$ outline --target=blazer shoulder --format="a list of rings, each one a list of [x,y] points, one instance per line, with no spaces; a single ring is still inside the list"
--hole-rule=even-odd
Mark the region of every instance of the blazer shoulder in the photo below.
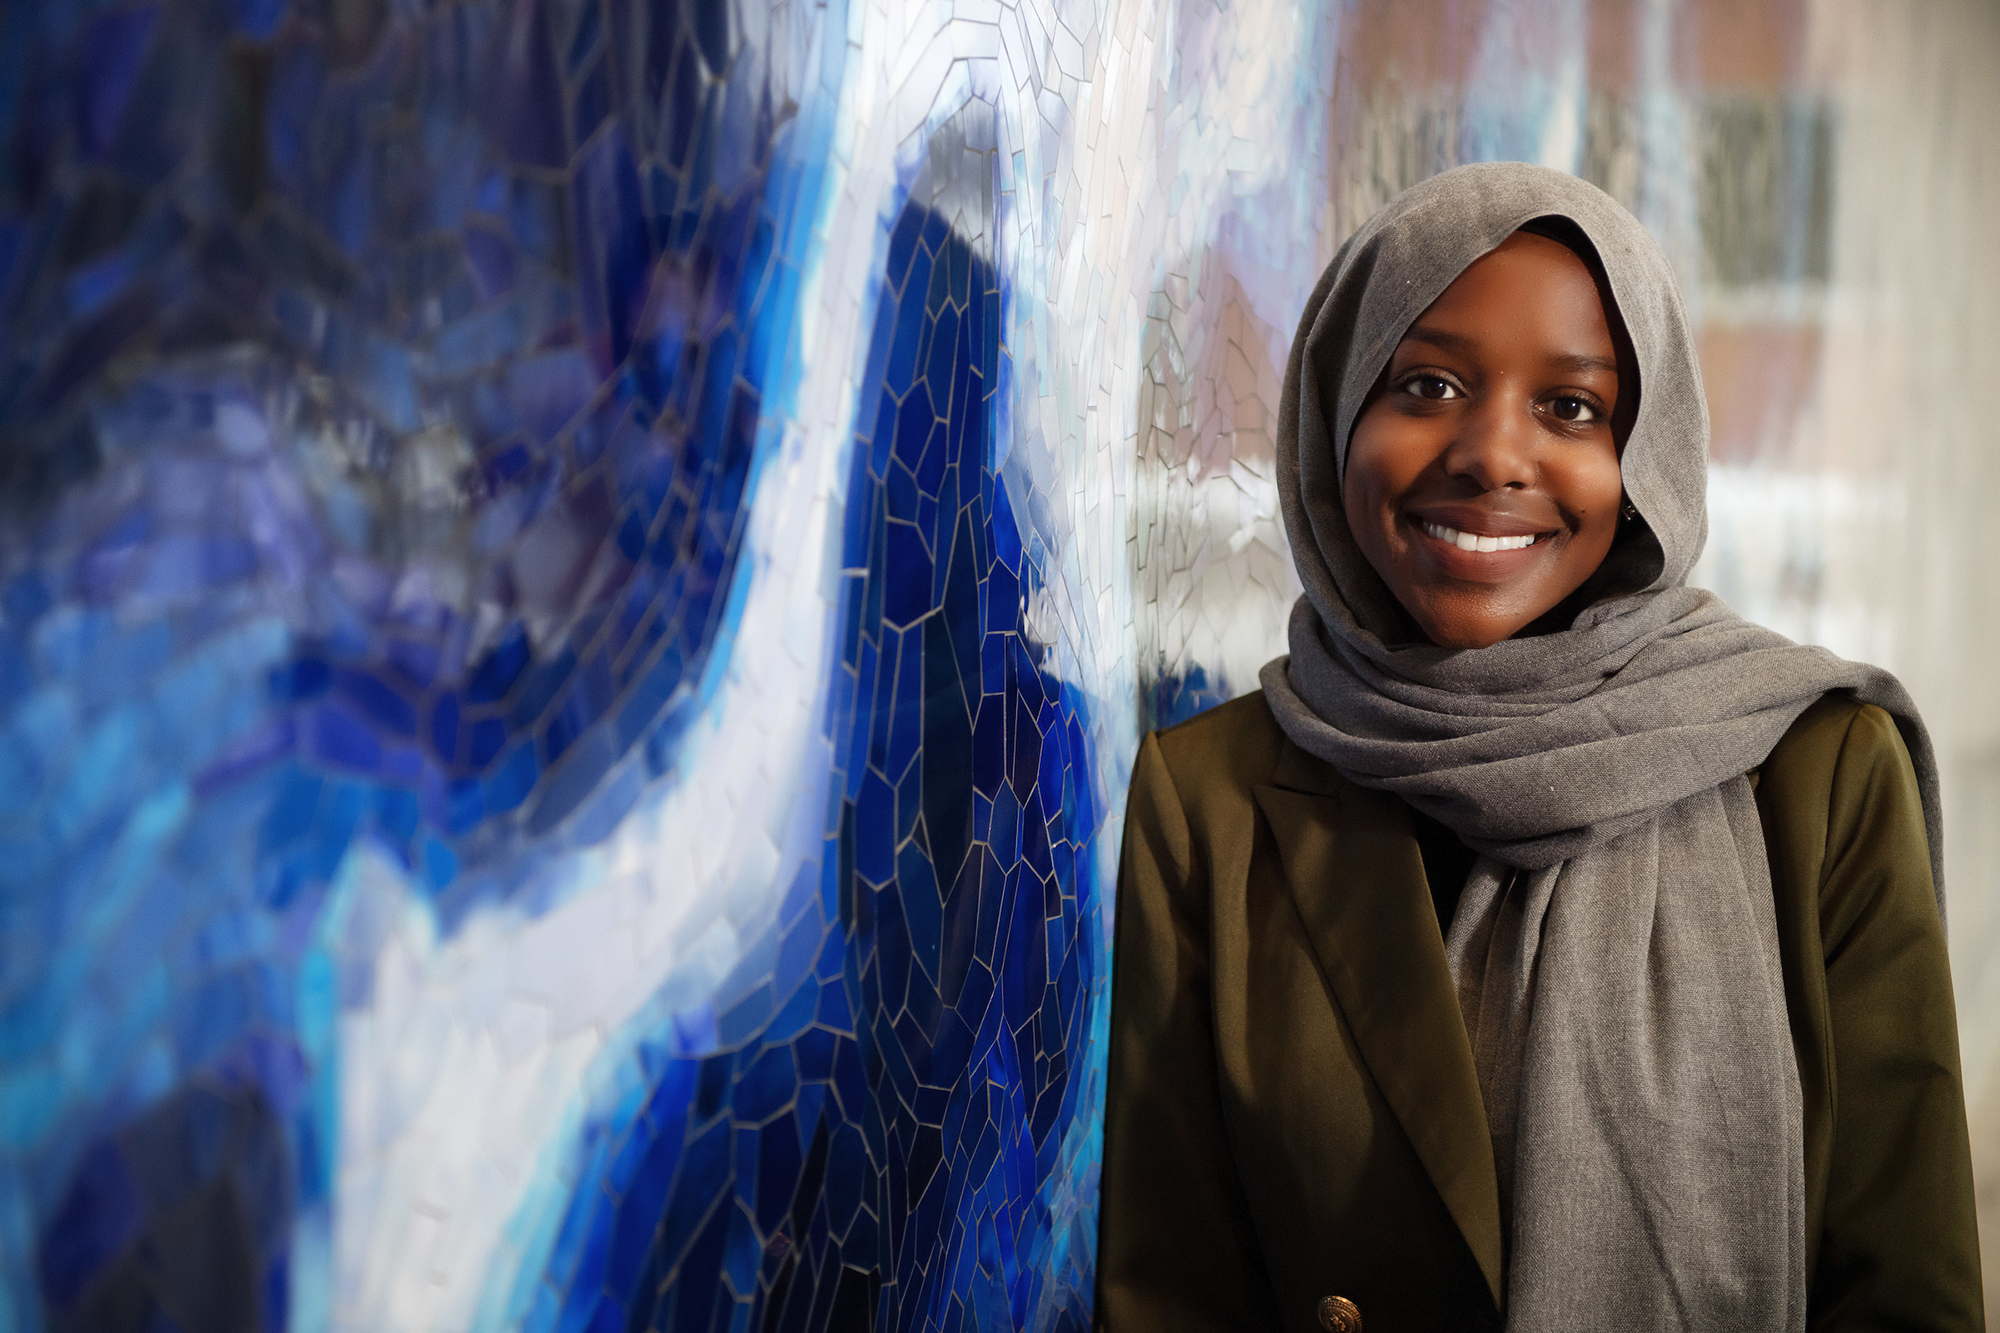
[[[1911,770],[1911,758],[1894,717],[1877,705],[1861,702],[1845,691],[1832,691],[1813,703],[1791,725],[1759,770],[1759,791],[1769,784],[1788,798],[1788,804],[1802,801],[1823,811],[1838,785],[1849,786],[1878,770]]]
[[[1854,869],[1855,857],[1909,861],[1928,885],[1930,860],[1919,784],[1908,749],[1896,720],[1885,710],[1841,691],[1823,696],[1798,717],[1756,773],[1756,795],[1774,876],[1797,876],[1796,895],[1802,908],[1808,900],[1840,896],[1835,883],[1853,879],[1836,872]],[[1829,904],[1821,900],[1817,909],[1824,914]]]
[[[1861,702],[1845,691],[1832,691],[1823,695],[1799,715],[1774,747],[1766,764],[1793,767],[1803,760],[1818,768],[1830,769],[1857,723],[1862,723],[1864,732],[1879,734],[1878,727],[1885,728],[1889,736],[1895,736],[1894,720],[1879,707]]]
[[[1225,789],[1240,791],[1247,800],[1252,788],[1269,780],[1289,742],[1260,689],[1212,708],[1190,719],[1154,734],[1162,759],[1184,797],[1193,798],[1197,792]]]

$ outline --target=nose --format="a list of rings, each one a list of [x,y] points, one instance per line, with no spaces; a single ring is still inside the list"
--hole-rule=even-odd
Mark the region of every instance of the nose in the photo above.
[[[1482,492],[1531,486],[1536,474],[1537,427],[1531,405],[1502,383],[1477,396],[1460,419],[1460,428],[1440,459],[1447,475],[1466,478],[1476,484]]]

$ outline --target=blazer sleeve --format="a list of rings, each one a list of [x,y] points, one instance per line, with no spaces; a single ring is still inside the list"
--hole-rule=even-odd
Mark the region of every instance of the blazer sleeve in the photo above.
[[[1952,987],[1943,924],[1936,906],[1922,806],[1913,767],[1892,719],[1877,707],[1855,710],[1833,772],[1820,895],[1820,924],[1832,1058],[1832,1145],[1811,1303],[1814,1330],[1970,1330],[1984,1328],[1977,1226]]]
[[[1280,1324],[1253,1237],[1247,1202],[1237,1176],[1219,1099],[1210,1004],[1209,891],[1187,818],[1156,738],[1149,734],[1138,755],[1129,793],[1118,886],[1095,1316],[1100,1331],[1270,1329]]]

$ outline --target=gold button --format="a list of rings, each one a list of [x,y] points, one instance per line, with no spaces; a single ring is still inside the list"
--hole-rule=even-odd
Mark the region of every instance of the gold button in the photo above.
[[[1329,1333],[1362,1333],[1363,1324],[1359,1308],[1351,1301],[1338,1295],[1329,1295],[1322,1298],[1317,1307],[1318,1321]]]

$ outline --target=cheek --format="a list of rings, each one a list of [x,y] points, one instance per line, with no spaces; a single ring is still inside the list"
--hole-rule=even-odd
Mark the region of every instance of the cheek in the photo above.
[[[1405,490],[1423,468],[1420,450],[1396,428],[1400,421],[1376,403],[1358,419],[1351,436],[1342,488],[1344,505],[1351,528],[1360,538],[1364,530],[1380,526],[1382,508]]]
[[[1559,502],[1573,513],[1580,515],[1584,532],[1591,535],[1609,534],[1615,530],[1620,504],[1623,498],[1622,477],[1615,448],[1607,445],[1603,450],[1573,459],[1562,469],[1555,488]]]
[[[1342,482],[1342,502],[1350,532],[1365,550],[1372,545],[1372,531],[1371,516],[1373,508],[1370,497],[1373,487],[1371,478],[1364,468],[1355,466],[1355,459],[1350,455],[1349,465]]]
[[[1350,439],[1344,471],[1341,478],[1342,502],[1351,533],[1365,544],[1367,540],[1367,515],[1370,507],[1369,494],[1375,487],[1373,471],[1374,452],[1365,429],[1366,418],[1358,422]]]

